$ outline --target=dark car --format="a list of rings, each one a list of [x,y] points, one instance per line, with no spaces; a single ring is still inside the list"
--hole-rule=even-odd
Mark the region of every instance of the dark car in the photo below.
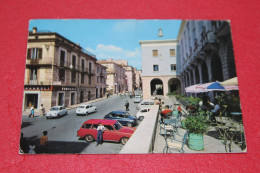
[[[130,116],[130,114],[128,112],[124,111],[113,111],[109,113],[103,118],[105,119],[116,120],[122,124],[123,126],[127,126],[131,127],[137,125],[137,118],[132,116]]]

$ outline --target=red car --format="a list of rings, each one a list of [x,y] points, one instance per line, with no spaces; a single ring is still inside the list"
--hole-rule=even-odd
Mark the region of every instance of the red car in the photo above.
[[[103,133],[103,140],[106,141],[112,141],[121,142],[123,145],[127,143],[128,139],[129,139],[136,129],[137,128],[132,127],[128,127],[122,126],[119,122],[115,120],[97,119],[92,119],[85,122],[84,122],[80,129],[77,132],[77,136],[81,138],[86,138],[84,139],[88,142],[91,142],[97,139],[97,128],[99,123],[100,123],[105,127],[105,131]]]

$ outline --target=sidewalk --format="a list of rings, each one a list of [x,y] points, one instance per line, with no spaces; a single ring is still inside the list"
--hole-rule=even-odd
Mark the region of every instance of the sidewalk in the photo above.
[[[184,153],[226,153],[224,143],[223,145],[222,140],[219,140],[218,137],[215,127],[211,127],[208,131],[207,134],[204,135],[204,146],[205,146],[203,151],[197,151],[189,149],[187,143],[184,146]],[[155,140],[154,148],[153,153],[162,153],[166,143],[164,138],[161,134],[160,136],[160,124],[158,123]],[[239,153],[243,152],[239,146],[233,143],[232,146],[232,153]],[[164,99],[165,103],[165,105],[172,105],[172,100],[168,97],[161,97],[159,98]],[[181,128],[178,128],[178,133],[183,136],[186,132],[186,130]],[[179,153],[177,150],[176,153]]]
[[[103,100],[108,99],[106,96],[104,97],[93,100],[87,101],[88,102],[83,102],[79,104],[71,105],[65,108],[68,110],[70,110],[76,108],[80,105],[85,104],[89,104]],[[24,115],[28,116],[30,112],[30,110],[26,110],[28,111],[23,111],[22,113],[23,117]],[[40,114],[39,111],[35,111],[35,116]],[[45,110],[47,114],[47,112],[50,110]],[[113,96],[114,95],[110,95],[109,97]]]

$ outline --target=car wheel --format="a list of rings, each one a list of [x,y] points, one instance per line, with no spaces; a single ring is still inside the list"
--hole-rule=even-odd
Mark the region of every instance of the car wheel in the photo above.
[[[85,138],[86,141],[89,142],[93,142],[94,141],[94,137],[91,135],[86,135]]]
[[[66,115],[69,113],[66,111],[65,114]]]
[[[123,138],[122,137],[120,141],[122,145],[125,145],[129,139],[130,138],[124,137]]]
[[[128,122],[130,123],[127,123],[128,128],[129,127],[132,127],[133,126],[132,123]]]
[[[49,119],[49,117],[46,117],[46,119]]]
[[[141,121],[145,118],[142,116],[138,118],[140,119],[139,120]]]

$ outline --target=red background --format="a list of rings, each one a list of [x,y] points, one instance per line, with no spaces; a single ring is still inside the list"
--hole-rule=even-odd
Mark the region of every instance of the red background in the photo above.
[[[38,0],[13,0],[5,1],[1,0],[0,5],[0,80],[1,87],[0,94],[0,108],[1,112],[0,120],[1,124],[0,139],[0,168],[1,172],[76,172],[95,172],[173,172],[171,171],[186,172],[260,172],[259,159],[260,159],[259,100],[260,95],[258,91],[260,82],[258,79],[259,75],[258,71],[260,68],[259,53],[260,43],[259,39],[260,33],[260,27],[259,23],[260,15],[259,11],[260,1],[254,0],[207,0],[186,1],[182,0],[126,0],[122,1],[118,0],[90,0],[86,1],[80,0],[58,0],[54,1]],[[29,19],[47,19],[67,18],[74,19],[78,18],[105,19],[227,19],[231,20],[232,31],[237,72],[239,78],[240,94],[247,140],[248,152],[245,154],[151,154],[135,155],[133,154],[125,155],[38,155],[26,156],[18,154],[21,118],[21,112],[23,97],[23,90],[28,27],[28,23]]]

